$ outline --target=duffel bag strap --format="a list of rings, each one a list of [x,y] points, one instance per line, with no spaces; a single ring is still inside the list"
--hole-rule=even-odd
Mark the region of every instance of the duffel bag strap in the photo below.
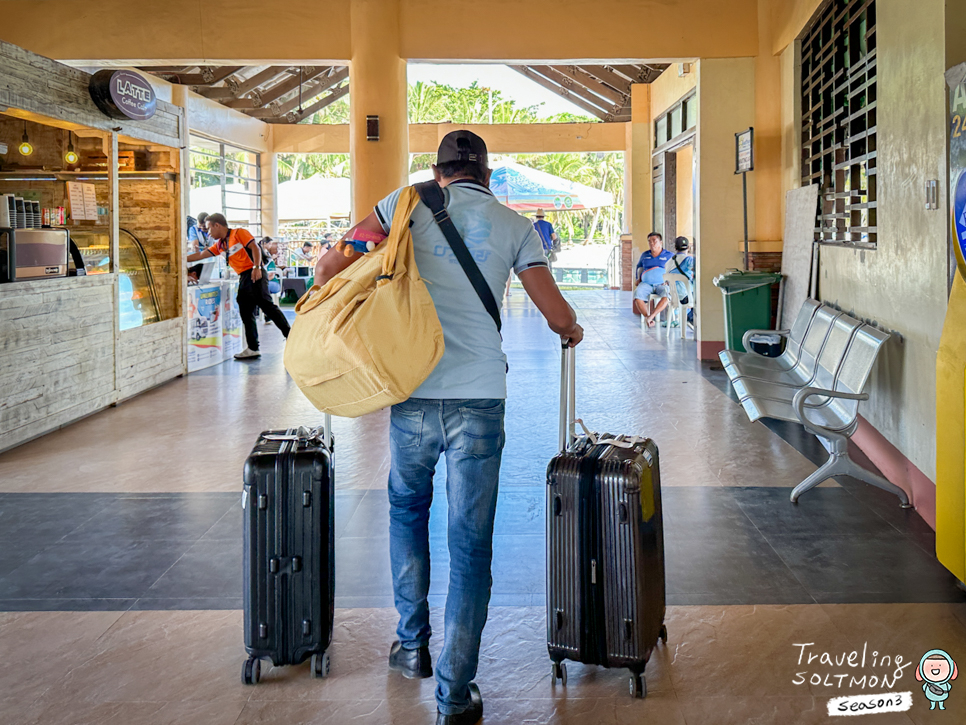
[[[498,332],[502,329],[500,312],[492,291],[445,208],[445,199],[442,189],[435,180],[414,184],[414,186],[421,200],[429,207],[437,224],[450,245],[458,261],[484,306],[496,325]]]

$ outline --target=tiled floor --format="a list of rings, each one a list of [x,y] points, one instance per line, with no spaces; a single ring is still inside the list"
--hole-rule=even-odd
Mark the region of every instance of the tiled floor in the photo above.
[[[520,292],[511,297],[503,334],[510,365],[506,447],[496,528],[493,600],[479,675],[488,723],[815,723],[828,721],[825,702],[832,696],[888,691],[793,684],[798,672],[834,674],[833,668],[797,664],[800,643],[835,654],[863,648],[914,662],[892,690],[914,692],[915,706],[907,713],[866,715],[869,723],[964,722],[966,695],[955,684],[945,713],[929,713],[913,671],[923,651],[939,646],[966,661],[966,596],[934,558],[934,534],[914,512],[900,510],[893,497],[852,481],[828,482],[791,505],[788,489],[814,470],[823,449],[793,426],[751,424],[729,394],[722,373],[695,360],[693,343],[641,330],[621,292],[569,293],[588,335],[578,352],[578,412],[593,429],[651,435],[660,445],[667,549],[668,645],[657,650],[647,668],[649,697],[639,702],[627,696],[625,673],[570,665],[568,687],[551,688],[545,642],[543,556],[544,475],[556,443],[559,344]],[[281,369],[281,338],[267,327],[260,362],[227,363],[170,384],[0,456],[0,711],[6,723],[432,723],[432,682],[409,682],[385,672],[385,656],[394,626],[388,560],[386,477],[388,462],[385,413],[336,423],[337,619],[331,678],[313,681],[305,667],[263,670],[263,685],[241,686],[240,467],[260,430],[316,423],[319,418]],[[437,495],[431,519],[433,615],[440,615],[446,581],[445,496]],[[436,483],[442,494],[446,473],[441,466]]]

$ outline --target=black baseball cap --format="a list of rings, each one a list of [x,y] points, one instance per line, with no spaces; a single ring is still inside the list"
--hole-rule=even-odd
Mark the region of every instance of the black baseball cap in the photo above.
[[[486,145],[482,138],[468,130],[457,130],[446,135],[441,142],[437,154],[437,165],[452,162],[469,162],[487,165],[488,158]]]

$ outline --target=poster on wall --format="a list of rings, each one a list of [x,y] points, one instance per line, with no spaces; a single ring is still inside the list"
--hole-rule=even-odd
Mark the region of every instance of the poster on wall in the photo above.
[[[222,317],[223,322],[222,349],[224,359],[229,359],[244,349],[243,341],[242,322],[236,298],[238,287],[238,281],[222,282],[222,306],[223,310]]]
[[[223,347],[221,289],[220,285],[208,285],[188,288],[188,371],[193,372],[221,362],[223,358]]]
[[[950,83],[949,97],[950,101],[949,159],[951,203],[951,232],[959,270],[966,279],[966,63],[950,70],[947,74],[947,79]]]

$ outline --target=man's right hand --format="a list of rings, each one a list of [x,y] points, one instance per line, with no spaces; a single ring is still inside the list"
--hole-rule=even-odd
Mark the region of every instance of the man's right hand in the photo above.
[[[583,329],[579,324],[575,324],[573,329],[564,334],[561,335],[561,339],[566,342],[568,347],[574,347],[582,341],[584,333]]]

